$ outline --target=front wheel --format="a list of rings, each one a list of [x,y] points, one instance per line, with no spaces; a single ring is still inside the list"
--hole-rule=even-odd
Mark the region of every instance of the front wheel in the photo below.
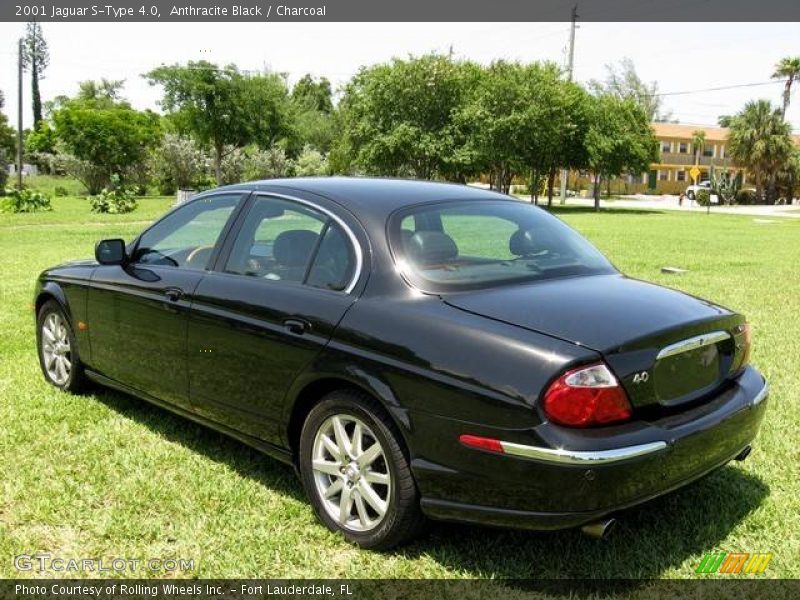
[[[687,197],[688,199],[693,201],[695,199],[695,195],[694,191],[690,191],[687,193]]]
[[[57,301],[49,300],[40,309],[37,320],[37,342],[40,365],[45,379],[54,386],[65,391],[76,392],[83,388],[85,383],[85,378],[73,331],[68,319]]]
[[[406,458],[401,447],[401,438],[394,425],[376,402],[364,394],[348,391],[339,391],[326,396],[308,415],[301,434],[299,463],[303,484],[319,519],[332,530],[341,532],[345,538],[365,548],[386,549],[413,538],[422,528],[425,522],[419,507],[419,496]]]

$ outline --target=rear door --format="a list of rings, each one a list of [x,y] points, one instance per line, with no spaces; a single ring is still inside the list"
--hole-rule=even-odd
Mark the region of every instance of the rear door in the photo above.
[[[238,220],[214,271],[204,277],[195,292],[188,334],[190,397],[195,410],[206,417],[272,443],[281,444],[280,422],[284,397],[293,379],[327,344],[335,328],[355,299],[351,292],[360,270],[361,251],[348,227],[331,211],[303,201],[261,194],[252,198]]]

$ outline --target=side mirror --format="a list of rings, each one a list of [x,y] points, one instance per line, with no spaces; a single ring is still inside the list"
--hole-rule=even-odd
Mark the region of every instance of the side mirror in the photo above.
[[[125,263],[126,259],[126,250],[125,241],[121,239],[107,239],[97,243],[95,249],[95,257],[98,263],[102,265],[121,265]]]

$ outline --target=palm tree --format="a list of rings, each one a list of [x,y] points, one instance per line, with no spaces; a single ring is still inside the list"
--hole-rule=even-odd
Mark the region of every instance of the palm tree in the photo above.
[[[785,118],[786,112],[790,103],[790,95],[793,82],[800,79],[800,57],[788,57],[780,60],[776,65],[775,71],[771,77],[775,79],[786,79],[783,95],[782,117]]]
[[[734,161],[754,174],[758,199],[764,197],[764,184],[767,184],[767,200],[773,203],[775,199],[775,176],[789,159],[793,148],[790,125],[783,120],[783,114],[779,108],[774,108],[768,100],[749,101],[741,112],[731,118],[728,150]]]
[[[695,154],[695,165],[698,165],[700,156],[704,148],[706,135],[705,131],[701,130],[695,130],[692,134],[692,143]]]

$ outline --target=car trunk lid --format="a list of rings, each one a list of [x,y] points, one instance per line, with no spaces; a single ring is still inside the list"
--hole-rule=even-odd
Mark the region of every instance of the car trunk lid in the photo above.
[[[455,308],[522,327],[583,346],[601,353],[626,390],[634,407],[658,406],[670,408],[698,399],[719,387],[741,359],[743,317],[722,307],[680,292],[618,275],[600,275],[548,280],[529,284],[445,295],[444,301]]]

